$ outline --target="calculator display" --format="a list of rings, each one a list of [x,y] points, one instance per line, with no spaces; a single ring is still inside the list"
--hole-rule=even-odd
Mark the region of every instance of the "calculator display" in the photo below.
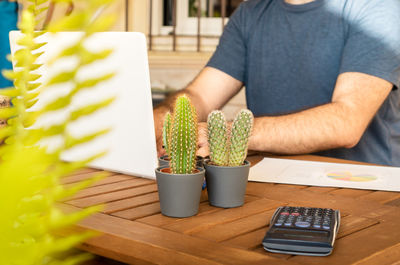
[[[340,212],[332,209],[301,207],[295,207],[285,206],[277,209],[274,214],[271,220],[270,228],[267,232],[263,240],[263,246],[267,251],[292,254],[322,256],[329,255],[332,251],[336,235],[338,231],[340,219]]]

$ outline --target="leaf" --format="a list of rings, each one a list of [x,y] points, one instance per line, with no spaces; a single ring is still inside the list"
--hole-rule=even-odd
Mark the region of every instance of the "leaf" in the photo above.
[[[13,116],[16,116],[17,114],[18,113],[16,108],[14,107],[9,107],[5,108],[0,108],[0,119],[7,119]]]
[[[115,76],[115,73],[110,73],[101,77],[92,79],[88,79],[77,84],[75,90],[79,90],[84,88],[88,88],[96,86],[99,83],[108,80]]]
[[[0,139],[3,140],[13,134],[14,130],[15,129],[9,126],[6,127],[0,128]]]
[[[72,70],[74,71],[64,72],[62,72],[51,78],[47,85],[48,86],[56,84],[68,82],[74,79],[74,78],[76,74],[76,70]]]
[[[32,46],[32,50],[36,50],[41,48],[47,44],[47,42],[42,42],[44,43],[35,43],[33,47]]]
[[[117,17],[113,14],[106,14],[108,15],[101,16],[94,21],[89,25],[87,29],[87,33],[88,35],[92,34],[96,32],[106,31],[110,30],[110,29],[115,22],[116,18]]]
[[[1,89],[0,91],[0,95],[10,97],[14,97],[20,94],[19,90],[14,87],[9,87],[11,88]]]
[[[55,192],[54,196],[56,200],[64,200],[69,199],[79,191],[91,186],[92,185],[100,180],[105,178],[109,176],[111,174],[107,172],[99,172],[101,173],[97,173],[90,178],[79,182],[78,183],[74,183],[72,187],[65,188],[65,187],[60,186],[59,189],[55,190]]]
[[[69,16],[67,16],[54,23],[50,23],[48,30],[50,32],[69,31],[78,30],[82,30],[83,26],[87,23],[90,18],[88,17],[87,13],[83,12],[79,13],[74,13]]]
[[[25,102],[25,105],[27,109],[29,109],[35,105],[39,100],[40,99],[31,99],[33,100],[29,100]]]
[[[71,121],[74,121],[80,118],[80,117],[88,115],[93,113],[100,109],[101,109],[111,104],[115,99],[116,98],[110,98],[97,103],[82,107],[72,112],[70,118]]]
[[[42,7],[44,8],[37,9],[35,10],[36,16],[37,16],[44,12],[48,10],[48,7]]]
[[[42,64],[31,64],[30,69],[29,67],[30,71],[34,71],[38,69],[44,65]]]
[[[29,74],[27,80],[28,82],[32,82],[35,81],[41,77],[41,75],[39,74]]]
[[[65,108],[66,107],[71,104],[71,96],[69,95],[67,95],[56,99],[45,106],[42,110],[42,112],[46,112],[53,111]]]
[[[15,79],[15,75],[14,71],[10,70],[2,70],[2,75],[7,79],[13,81]]]
[[[27,86],[27,90],[30,91],[34,90],[41,86],[43,84],[41,83],[28,83]]]
[[[89,2],[91,6],[95,7],[99,7],[102,6],[107,5],[113,2],[113,0],[88,0],[88,2]]]
[[[66,138],[65,149],[67,150],[81,144],[89,142],[98,137],[106,134],[110,132],[112,130],[110,129],[106,129],[88,135],[82,136],[84,137],[76,138],[70,137]]]
[[[82,44],[80,41],[75,44],[69,47],[64,49],[55,57],[50,61],[50,64],[52,64],[59,59],[65,57],[73,56],[77,54],[80,50],[82,48]]]
[[[27,47],[33,47],[35,44],[33,37],[28,35],[23,35],[23,36],[19,38],[19,39],[15,42],[19,45]]]
[[[23,120],[23,124],[25,128],[27,128],[33,125],[37,120],[40,115],[40,112],[27,112],[25,116],[25,119]]]
[[[81,63],[82,65],[86,65],[94,62],[95,61],[101,60],[107,58],[112,52],[112,50],[111,49],[107,49],[97,53],[94,53],[87,50],[83,50],[82,48],[81,55]]]
[[[46,33],[48,32],[46,31],[35,31],[33,34],[34,37],[36,38],[41,36]],[[47,1],[49,0],[45,0]]]
[[[72,162],[69,163],[64,165],[63,167],[59,168],[59,170],[58,174],[62,176],[69,174],[77,170],[78,169],[85,167],[86,165],[103,156],[108,152],[104,151],[91,156],[87,158],[80,161]],[[59,153],[60,151],[61,150],[56,150],[55,153]]]

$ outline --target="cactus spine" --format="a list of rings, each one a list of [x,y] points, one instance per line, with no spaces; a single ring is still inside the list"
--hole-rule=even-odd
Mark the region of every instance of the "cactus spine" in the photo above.
[[[172,127],[170,130],[170,136],[168,141],[170,160],[170,166],[173,174],[189,174],[194,172],[196,168],[196,157],[198,133],[197,116],[196,111],[194,107],[187,96],[185,95],[179,97],[176,101],[171,123]]]
[[[215,164],[221,166],[238,166],[242,165],[247,155],[248,141],[251,134],[254,119],[251,111],[244,109],[237,114],[232,125],[230,133],[228,131],[224,115],[221,111],[214,111],[209,114],[207,123],[208,127],[208,139],[210,151],[210,160]]]
[[[170,156],[169,140],[171,133],[171,113],[169,112],[167,112],[164,119],[163,128],[163,145],[167,155]]]

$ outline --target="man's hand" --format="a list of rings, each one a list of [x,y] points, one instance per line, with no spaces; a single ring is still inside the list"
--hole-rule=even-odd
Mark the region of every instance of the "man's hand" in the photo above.
[[[206,122],[202,122],[198,124],[198,148],[197,155],[203,157],[207,157],[209,154],[208,140],[207,133],[207,124]]]

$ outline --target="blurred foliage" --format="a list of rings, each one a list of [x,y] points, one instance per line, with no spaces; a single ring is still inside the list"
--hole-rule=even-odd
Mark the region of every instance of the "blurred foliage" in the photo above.
[[[67,188],[61,185],[62,177],[75,172],[103,154],[97,154],[82,161],[66,163],[61,160],[62,153],[108,132],[105,130],[75,139],[70,133],[67,125],[95,112],[111,103],[112,98],[72,111],[61,124],[44,127],[32,126],[41,116],[64,109],[74,98],[78,92],[88,89],[112,77],[113,73],[88,80],[78,80],[76,77],[82,67],[107,57],[112,51],[92,52],[84,48],[84,42],[95,32],[108,30],[114,19],[112,15],[99,15],[98,11],[110,4],[113,0],[78,0],[87,7],[81,11],[77,11],[50,24],[47,30],[51,33],[72,30],[84,30],[81,39],[60,53],[53,61],[72,56],[79,60],[74,70],[60,73],[44,84],[36,82],[41,76],[34,71],[42,66],[37,61],[47,44],[38,42],[38,37],[47,32],[35,32],[34,28],[41,20],[48,4],[47,0],[29,0],[30,6],[24,10],[19,27],[23,34],[17,43],[22,47],[11,57],[15,65],[14,71],[5,71],[3,75],[14,81],[14,87],[0,91],[0,95],[11,98],[12,106],[0,109],[0,118],[7,119],[7,126],[0,129],[0,165],[0,264],[8,265],[19,264],[23,265],[38,264],[76,264],[91,257],[87,254],[65,257],[64,252],[92,235],[88,233],[69,234],[63,238],[60,232],[98,210],[97,206],[74,213],[65,213],[57,207],[57,202],[66,199],[103,176],[98,175],[91,179],[76,184]],[[69,93],[40,108],[34,108],[42,91],[52,89],[63,83],[73,84]],[[37,143],[54,136],[62,138],[62,144],[54,150],[48,150]],[[58,5],[70,4],[71,0],[53,0]]]

